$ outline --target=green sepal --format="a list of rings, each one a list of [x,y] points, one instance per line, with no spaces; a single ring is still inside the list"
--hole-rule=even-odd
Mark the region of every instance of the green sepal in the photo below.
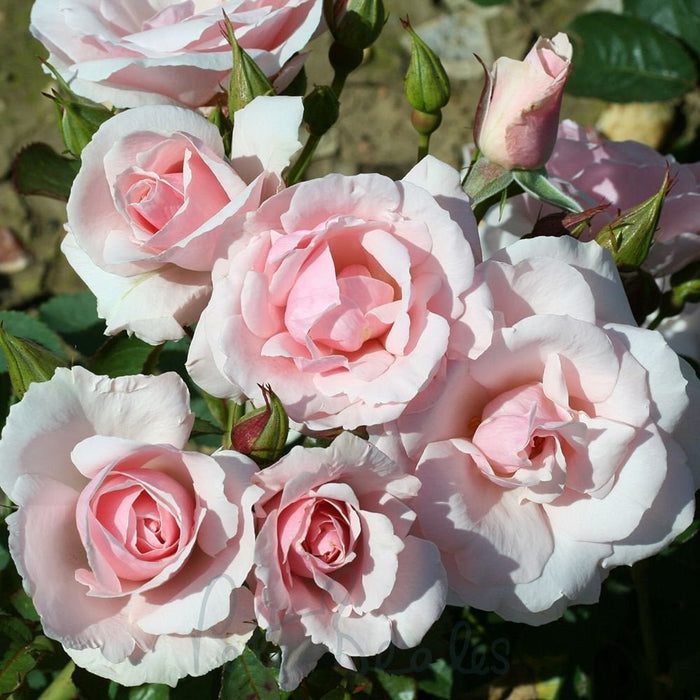
[[[330,87],[325,85],[317,85],[312,92],[307,95],[303,100],[304,112],[304,122],[311,135],[319,137],[325,134],[335,123],[339,116],[339,101],[334,90]]]
[[[268,466],[280,458],[285,448],[289,429],[289,420],[281,401],[269,386],[261,386],[265,405],[261,407],[248,412],[234,422],[231,432],[231,445],[232,449],[249,456],[261,467]]]
[[[507,170],[485,158],[478,158],[470,167],[463,183],[464,192],[472,199],[472,207],[506,190],[513,181],[513,172]]]
[[[226,31],[225,36],[232,50],[233,62],[233,67],[229,83],[229,93],[228,98],[229,116],[231,120],[235,122],[235,112],[248,104],[258,96],[274,95],[275,91],[270,81],[257,64],[243,48],[241,48],[235,36],[233,26],[225,14],[224,21]]]
[[[595,240],[603,247],[609,250],[613,256],[617,267],[622,270],[630,270],[639,268],[645,262],[654,239],[663,205],[664,200],[671,184],[670,174],[667,167],[664,179],[658,192],[638,205],[623,212],[615,219],[598,233]]]
[[[57,367],[66,365],[62,359],[42,346],[30,340],[19,338],[11,334],[4,328],[4,324],[0,321],[0,349],[4,354],[8,366],[11,384],[14,392],[18,399],[23,397],[31,383],[47,381],[52,377]]]
[[[574,199],[562,191],[549,180],[545,168],[535,170],[516,170],[512,171],[514,181],[527,193],[541,201],[561,208],[571,212],[579,213],[583,211],[583,207]]]
[[[388,17],[382,0],[348,0],[340,19],[336,22],[334,2],[324,2],[324,15],[331,34],[338,43],[351,49],[362,50],[372,45],[378,38],[386,23]]]
[[[115,112],[98,103],[77,95],[72,91],[69,85],[48,61],[41,60],[56,81],[56,88],[52,90],[51,94],[45,93],[56,105],[59,122],[59,126],[67,151],[77,158],[103,122],[113,116]]]
[[[661,318],[676,315],[682,312],[686,303],[700,303],[700,261],[694,261],[670,276],[671,289],[664,293],[661,300],[660,309]]]

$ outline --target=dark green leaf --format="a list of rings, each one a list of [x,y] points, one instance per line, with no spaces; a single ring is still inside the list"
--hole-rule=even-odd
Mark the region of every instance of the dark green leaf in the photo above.
[[[11,561],[11,558],[7,549],[3,544],[0,544],[0,571],[3,571]]]
[[[152,346],[135,337],[130,337],[124,331],[108,340],[91,359],[87,366],[94,373],[113,377],[143,373],[153,353],[159,352],[159,346]]]
[[[23,149],[16,157],[12,166],[12,174],[14,186],[19,193],[25,195],[42,195],[67,201],[71,187],[80,166],[80,161],[75,159],[61,156],[48,145],[43,143],[33,143]]]
[[[24,590],[22,587],[10,596],[10,600],[13,606],[22,617],[27,620],[38,622],[39,618],[38,614],[35,609],[32,601],[28,594]]]
[[[412,678],[405,676],[396,675],[377,669],[376,671],[377,677],[381,685],[387,693],[391,700],[414,700],[417,696],[417,692],[416,681]]]
[[[665,0],[661,2],[657,0],[623,0],[624,12],[646,20],[675,36],[683,41],[698,54],[700,54],[700,0]]]
[[[453,678],[452,669],[450,665],[443,659],[439,659],[429,666],[434,674],[434,679],[428,679],[419,681],[419,688],[433,696],[447,700],[451,699]]]
[[[27,674],[35,668],[42,655],[52,650],[52,642],[41,634],[35,638],[29,626],[17,618],[5,615],[1,615],[0,620],[0,634],[11,641],[0,658],[0,697],[11,693],[21,686]]]
[[[573,71],[567,83],[567,90],[574,95],[592,97],[615,102],[668,100],[683,95],[696,85],[697,73],[693,60],[680,42],[643,19],[601,11],[580,15],[566,28],[574,44]]]
[[[208,421],[198,417],[195,417],[192,433],[193,436],[198,435],[217,435],[220,440],[221,436],[222,428]]]
[[[128,696],[128,700],[168,700],[169,696],[169,688],[167,685],[159,684],[146,684],[129,690]]]
[[[88,290],[72,294],[64,294],[53,297],[39,307],[39,313],[42,320],[55,331],[60,334],[74,334],[87,329],[98,323],[103,323],[97,315],[95,296]]]
[[[97,317],[95,296],[89,291],[84,291],[74,294],[66,294],[55,296],[38,308],[40,319],[48,326],[62,337],[67,344],[85,356],[93,355],[105,341],[105,322]]]
[[[9,411],[13,393],[9,373],[3,371],[0,375],[0,429],[5,424]]]
[[[241,655],[233,661],[227,664],[224,671],[222,683],[221,698],[236,698],[236,700],[273,700],[281,697],[275,674],[272,670],[263,665],[254,653],[246,647]]]

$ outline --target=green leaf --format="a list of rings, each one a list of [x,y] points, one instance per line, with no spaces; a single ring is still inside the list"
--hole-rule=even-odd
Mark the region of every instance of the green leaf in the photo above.
[[[511,0],[472,0],[475,4],[481,6],[485,7],[499,5],[503,4],[507,4],[511,2]]]
[[[105,341],[105,323],[97,315],[96,300],[92,292],[86,290],[78,293],[58,295],[53,297],[38,308],[39,318],[50,328],[61,336],[67,344],[72,346],[85,356],[93,355]]]
[[[281,697],[274,671],[266,667],[247,646],[239,657],[225,666],[222,681],[221,698],[236,698],[236,700],[273,700]]]
[[[648,21],[685,42],[696,54],[700,54],[700,0],[665,0],[661,2],[657,0],[623,0],[623,8],[625,13]]]
[[[152,356],[160,351],[160,346],[152,346],[135,337],[129,337],[125,331],[108,340],[89,361],[88,368],[94,373],[113,377],[144,373],[150,362]]]
[[[34,607],[32,600],[22,587],[10,596],[10,601],[15,609],[24,619],[36,622],[39,622],[39,616]]]
[[[697,81],[697,72],[693,60],[680,42],[645,20],[630,16],[599,11],[581,15],[574,19],[566,29],[574,44],[573,69],[567,83],[567,91],[574,95],[592,97],[614,102],[653,101],[669,99],[683,95],[694,87]]]
[[[192,437],[202,435],[215,435],[221,438],[222,428],[216,425],[211,422],[196,416],[192,430]]]
[[[582,212],[583,208],[578,202],[566,194],[553,184],[548,178],[545,169],[540,170],[526,171],[512,171],[514,180],[525,191],[539,200],[573,212]]]
[[[39,313],[42,320],[55,331],[60,334],[74,334],[90,328],[96,324],[103,323],[97,315],[95,296],[88,290],[72,294],[64,294],[53,297],[39,307]]]
[[[452,674],[452,667],[443,659],[439,659],[429,665],[434,675],[434,679],[428,679],[419,681],[419,688],[435,697],[441,698],[445,700],[450,700],[452,692],[453,677]]]
[[[169,696],[169,688],[167,685],[159,684],[146,684],[129,690],[128,696],[128,700],[168,700]]]
[[[62,200],[67,200],[71,189],[72,183],[80,167],[80,161],[73,158],[67,158],[60,155],[50,146],[44,143],[33,143],[23,149],[16,157],[12,166],[12,175],[15,188],[22,195],[42,195]]]
[[[388,673],[380,669],[376,669],[376,675],[381,685],[386,692],[391,700],[414,700],[417,696],[417,690],[416,681],[412,678]]]
[[[27,674],[34,669],[42,656],[53,649],[51,641],[42,635],[34,637],[30,627],[19,619],[3,614],[0,618],[0,634],[11,642],[0,658],[0,696],[4,697],[18,689],[22,685]]]
[[[9,370],[10,379],[15,395],[20,399],[24,396],[31,383],[47,381],[52,377],[56,368],[64,364],[63,360],[40,345],[29,340],[18,338],[6,331],[0,320],[0,346]]]

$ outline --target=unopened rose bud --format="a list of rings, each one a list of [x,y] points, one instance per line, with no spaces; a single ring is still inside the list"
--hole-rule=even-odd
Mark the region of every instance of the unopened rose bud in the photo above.
[[[438,57],[432,50],[414,31],[408,19],[401,21],[403,27],[409,32],[411,39],[411,57],[408,70],[405,77],[405,92],[410,105],[418,112],[436,115],[449,101],[451,89],[449,79]]]
[[[640,204],[619,214],[618,217],[600,231],[595,240],[603,247],[609,249],[619,270],[631,270],[638,269],[645,261],[649,253],[658,224],[665,197],[671,185],[670,175],[667,169],[664,179],[658,192],[654,195]]]
[[[330,31],[337,43],[348,48],[361,51],[373,44],[379,36],[387,20],[383,0],[338,0],[334,3],[327,2],[324,6],[326,21]]]
[[[498,58],[490,72],[482,62],[485,74],[485,83],[475,117],[474,140],[482,155],[507,170],[533,170],[542,167],[550,157],[556,140],[561,102],[566,81],[571,69],[572,48],[567,35],[560,33],[550,40],[540,37],[522,62],[505,57]]]
[[[52,74],[56,83],[56,87],[49,96],[54,102],[56,106],[59,120],[59,125],[66,150],[74,156],[79,158],[83,149],[90,141],[100,125],[114,114],[113,110],[107,108],[86,98],[78,96],[71,90],[69,85],[47,60],[42,62]]]
[[[289,422],[285,409],[279,399],[269,386],[260,386],[266,406],[247,412],[233,427],[231,434],[231,448],[250,457],[261,467],[267,466],[278,460],[282,454],[288,436]]]
[[[233,120],[236,111],[244,107],[259,96],[275,95],[275,91],[271,83],[259,66],[238,43],[235,37],[233,27],[229,19],[225,15],[224,24],[225,29],[224,34],[231,48],[233,57],[233,68],[229,82],[229,96],[228,100],[229,114]]]

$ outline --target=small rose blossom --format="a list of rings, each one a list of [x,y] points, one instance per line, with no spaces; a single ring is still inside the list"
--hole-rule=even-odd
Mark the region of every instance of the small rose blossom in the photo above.
[[[442,391],[432,406],[421,412],[407,412],[374,439],[379,448],[414,468],[423,485],[415,502],[418,533],[439,546],[451,591],[448,602],[494,610],[507,619],[538,624],[554,619],[570,604],[596,602],[602,581],[613,566],[631,564],[662,549],[692,521],[698,457],[696,435],[699,383],[658,333],[634,327],[611,257],[594,243],[583,244],[566,238],[521,240],[477,268],[476,284],[491,293],[495,328],[489,347],[477,358],[467,362],[450,361]]]
[[[486,80],[475,117],[474,140],[483,156],[507,170],[540,168],[551,154],[556,138],[561,102],[566,80],[571,68],[572,48],[567,35],[560,33],[550,39],[540,37],[522,62],[503,57],[497,59],[490,73],[484,67]]]
[[[452,342],[451,327],[464,310],[463,296],[471,284],[475,253],[476,225],[456,170],[429,156],[398,183],[377,174],[351,176],[331,175],[294,186],[269,199],[246,223],[244,237],[215,268],[213,297],[198,325],[188,359],[188,371],[199,385],[216,396],[255,397],[260,404],[259,383],[269,383],[292,419],[312,429],[351,428],[395,418],[416,395],[423,391],[442,367]],[[460,352],[468,353],[473,339],[460,338]]]
[[[254,537],[252,506],[260,491],[249,482],[257,468],[251,460],[234,452],[218,452],[214,457],[182,450],[193,422],[186,385],[174,372],[156,377],[134,376],[109,380],[78,367],[58,370],[50,381],[32,384],[21,402],[12,407],[0,441],[0,486],[19,509],[8,517],[10,551],[48,637],[58,640],[77,665],[125,685],[163,682],[174,686],[183,675],[201,675],[240,655],[254,628],[252,595],[242,585],[253,563]]]
[[[196,112],[173,106],[140,107],[121,113],[105,122],[82,153],[82,164],[71,190],[67,206],[67,235],[61,247],[68,261],[97,297],[99,315],[106,319],[108,335],[125,329],[152,344],[183,337],[182,326],[196,322],[211,293],[211,268],[237,234],[243,217],[282,185],[281,172],[299,146],[298,131],[303,111],[300,98],[259,97],[236,114],[230,162],[226,159],[218,129]]]
[[[32,9],[30,31],[49,51],[49,61],[77,94],[118,107],[132,107],[150,104],[177,104],[192,107],[202,107],[223,91],[232,67],[232,50],[220,30],[225,12],[231,22],[238,41],[268,77],[273,78],[282,71],[276,86],[282,90],[300,69],[302,62],[291,57],[304,48],[320,26],[322,11],[322,0],[187,0],[36,0]]]
[[[255,556],[255,606],[259,624],[267,630],[267,639],[281,647],[280,687],[293,690],[327,650],[331,652],[343,667],[355,669],[351,656],[365,657],[380,653],[392,643],[404,649],[417,645],[444,608],[446,587],[444,574],[435,545],[409,534],[414,517],[410,504],[420,484],[416,478],[402,473],[394,463],[366,441],[344,432],[327,449],[296,447],[274,465],[258,473],[253,480],[265,490],[254,509],[260,523]]]

